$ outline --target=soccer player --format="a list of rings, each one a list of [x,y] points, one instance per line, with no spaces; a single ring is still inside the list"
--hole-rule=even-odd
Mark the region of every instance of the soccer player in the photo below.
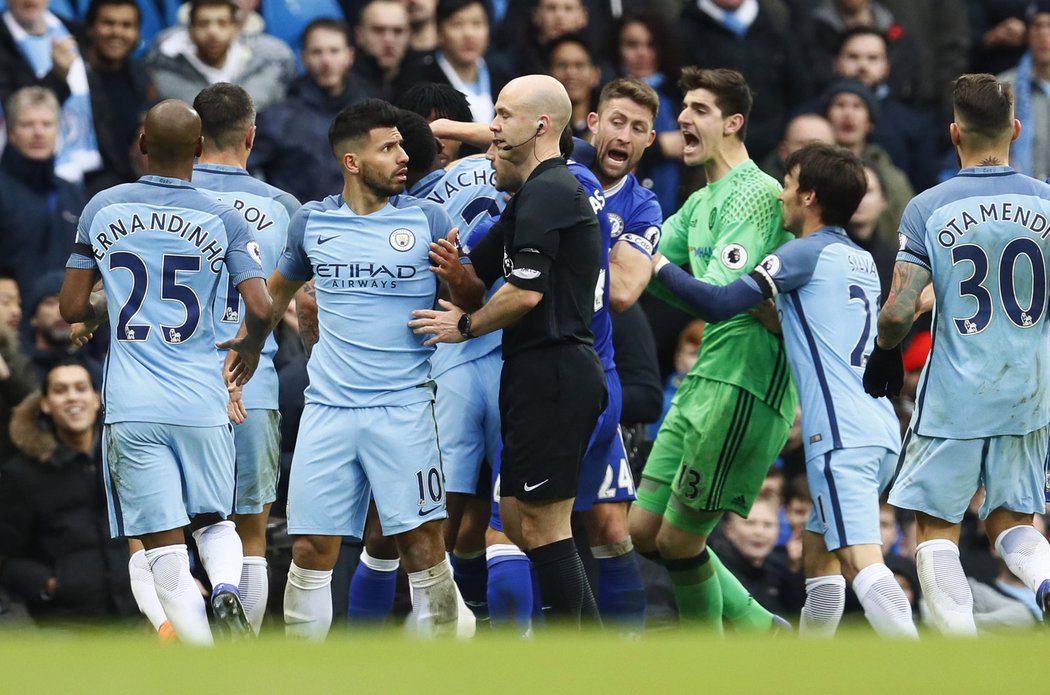
[[[212,641],[203,602],[191,573],[182,528],[190,525],[213,589],[211,604],[223,629],[240,634],[250,633],[237,590],[242,570],[242,545],[230,517],[234,493],[233,437],[226,410],[227,400],[211,316],[224,264],[246,304],[245,335],[236,348],[246,352],[233,378],[242,384],[254,370],[270,315],[270,301],[263,284],[259,248],[240,214],[190,187],[194,157],[201,153],[201,128],[199,116],[184,103],[168,99],[149,110],[139,148],[147,159],[147,177],[101,192],[84,208],[59,301],[64,320],[98,325],[106,311],[113,329],[104,390],[106,474],[113,536],[138,537],[143,543],[160,602],[181,641],[205,645]],[[104,300],[92,297],[92,288],[101,274],[104,284]]]
[[[339,112],[330,129],[330,144],[344,171],[343,193],[303,206],[289,226],[288,245],[267,285],[274,300],[274,316],[280,316],[303,283],[313,277],[317,296],[319,339],[309,361],[310,384],[291,469],[288,512],[289,533],[295,537],[285,596],[286,634],[316,640],[325,638],[332,620],[331,579],[343,536],[362,538],[370,494],[374,497],[385,535],[396,535],[399,554],[408,574],[419,629],[426,634],[452,634],[457,623],[457,597],[442,538],[442,520],[446,517],[444,484],[433,411],[434,389],[429,377],[429,348],[407,328],[401,317],[434,304],[439,282],[429,270],[429,242],[448,236],[452,223],[438,206],[403,195],[408,157],[400,145],[397,107],[373,98]]]
[[[849,240],[844,229],[866,191],[866,176],[861,162],[846,149],[814,143],[788,155],[782,200],[784,227],[797,237],[767,256],[753,271],[724,287],[700,282],[664,258],[658,258],[653,270],[663,284],[709,321],[722,321],[773,297],[780,312],[788,358],[802,397],[802,430],[809,484],[815,502],[803,539],[807,600],[802,612],[801,634],[832,636],[843,613],[846,580],[850,580],[870,622],[879,634],[892,637],[917,637],[908,601],[882,557],[878,499],[891,480],[900,448],[899,423],[888,401],[874,401],[865,395],[862,382],[863,366],[872,349],[872,326],[878,311],[880,285],[872,256]]]
[[[905,439],[903,461],[890,490],[889,502],[898,508],[915,510],[917,523],[916,563],[923,593],[937,627],[947,634],[974,635],[973,598],[959,559],[959,524],[975,491],[983,484],[986,497],[979,511],[989,539],[1011,571],[1034,591],[1045,616],[1050,612],[1050,543],[1032,526],[1034,514],[1044,513],[1050,407],[1047,302],[1047,258],[1050,254],[1046,220],[1050,218],[1050,187],[1008,167],[1010,145],[1023,126],[1015,119],[1012,88],[989,74],[960,76],[954,87],[954,119],[949,132],[963,168],[957,176],[917,196],[907,206],[900,228],[901,243],[890,293],[879,318],[877,339],[865,371],[864,386],[873,397],[898,395],[904,378],[900,344],[913,325],[919,295],[932,277],[936,307],[933,324],[933,348],[919,381],[915,410]]]
[[[700,357],[678,391],[650,454],[630,517],[631,538],[640,552],[660,555],[669,570],[682,623],[703,624],[721,632],[723,613],[739,628],[770,629],[773,616],[765,612],[707,548],[707,538],[726,510],[746,517],[768,469],[787,439],[798,403],[781,340],[746,313],[706,329]],[[689,198],[681,210],[664,222],[659,250],[673,265],[689,263],[694,276],[710,284],[725,285],[745,273],[754,263],[790,237],[781,227],[777,184],[749,158],[743,141],[753,96],[742,76],[733,70],[685,68],[680,85],[686,97],[678,121],[684,137],[684,164],[704,167],[708,184]]]
[[[548,76],[532,75],[511,81],[500,94],[492,124],[493,143],[490,149],[499,190],[517,192],[491,233],[473,249],[470,258],[476,271],[459,269],[459,279],[451,286],[453,299],[477,311],[469,314],[453,304],[443,303],[447,311],[416,311],[410,324],[416,332],[434,334],[427,342],[458,342],[502,328],[504,363],[501,375],[500,403],[503,452],[501,457],[503,502],[516,501],[521,520],[521,535],[537,571],[544,600],[553,613],[578,625],[582,615],[597,617],[596,606],[571,537],[569,522],[582,454],[605,402],[605,386],[590,327],[601,257],[600,229],[586,194],[566,168],[560,156],[560,137],[570,117],[571,106],[563,87]],[[507,282],[482,306],[484,290],[502,276]]]
[[[245,611],[255,633],[259,632],[266,609],[269,585],[266,558],[266,528],[271,504],[276,497],[280,460],[280,415],[278,411],[278,380],[273,358],[278,348],[272,334],[266,341],[256,373],[242,390],[236,389],[231,400],[231,417],[236,424],[234,429],[237,481],[234,521],[244,549],[244,561],[239,588]],[[255,138],[255,109],[250,96],[242,87],[227,83],[217,83],[202,90],[193,102],[202,122],[203,151],[193,171],[193,186],[239,211],[252,231],[260,249],[263,269],[267,276],[272,273],[285,246],[289,220],[300,205],[293,196],[250,176],[245,168]],[[242,321],[243,302],[228,274],[224,270],[215,307],[216,337],[222,341],[234,338]]]

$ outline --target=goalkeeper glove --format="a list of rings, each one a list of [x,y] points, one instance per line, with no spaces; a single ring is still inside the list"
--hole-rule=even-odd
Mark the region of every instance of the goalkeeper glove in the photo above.
[[[903,385],[904,373],[902,350],[900,345],[890,349],[882,349],[876,340],[871,354],[869,355],[863,377],[863,383],[865,391],[874,398],[886,396],[891,397],[898,396]]]

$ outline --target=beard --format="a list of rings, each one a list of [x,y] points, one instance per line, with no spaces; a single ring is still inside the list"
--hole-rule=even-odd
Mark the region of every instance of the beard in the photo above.
[[[390,176],[388,176],[369,168],[362,169],[362,181],[367,188],[379,196],[390,197],[404,192],[405,188],[404,184],[392,181]]]

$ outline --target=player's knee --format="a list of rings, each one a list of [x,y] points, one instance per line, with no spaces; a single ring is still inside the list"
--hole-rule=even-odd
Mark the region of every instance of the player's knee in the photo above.
[[[593,546],[601,546],[618,544],[630,539],[625,505],[619,504],[600,504],[594,506],[585,516],[589,542]]]
[[[664,522],[657,533],[655,541],[657,552],[665,559],[678,559],[692,557],[702,552],[706,546],[706,538],[680,529],[669,523]]]
[[[661,518],[637,507],[633,507],[628,517],[627,525],[630,537],[635,547],[639,552],[650,553],[657,551],[656,542],[656,536],[660,526]]]
[[[366,549],[369,555],[374,558],[388,560],[393,560],[399,557],[398,549],[396,540],[392,537],[388,537],[383,535],[380,524],[369,524],[366,528],[364,543]]]
[[[337,537],[319,536],[306,536],[295,537],[292,549],[294,562],[301,568],[319,570],[329,570],[334,568],[338,557],[341,538]]]

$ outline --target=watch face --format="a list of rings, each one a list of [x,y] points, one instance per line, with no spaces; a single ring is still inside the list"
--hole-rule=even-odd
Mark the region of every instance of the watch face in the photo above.
[[[458,322],[458,329],[463,336],[470,337],[471,319],[471,315],[468,313],[464,313],[460,318]]]

